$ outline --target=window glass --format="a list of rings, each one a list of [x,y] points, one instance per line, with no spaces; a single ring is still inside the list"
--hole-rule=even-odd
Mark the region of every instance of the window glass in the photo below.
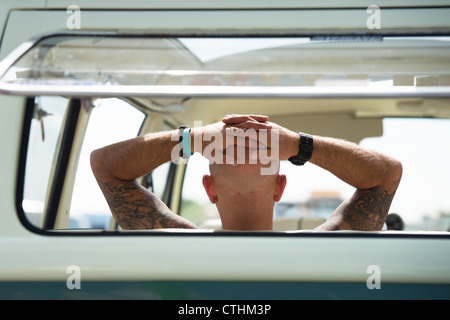
[[[343,88],[358,94],[379,94],[389,92],[401,94],[426,93],[426,87],[448,87],[450,50],[450,38],[445,36],[399,37],[359,36],[267,37],[232,38],[220,37],[205,38],[201,37],[162,38],[110,35],[74,35],[69,36],[55,35],[43,38],[15,62],[1,77],[0,85],[10,92],[24,93],[30,90],[46,90],[63,94],[86,92],[102,92],[110,96],[120,95],[177,93],[188,96],[210,94],[233,94],[280,95],[280,89],[287,94],[306,95],[317,94],[321,96],[326,93],[333,95],[346,92]],[[448,89],[440,88],[439,93],[448,94]],[[134,86],[148,86],[137,91]],[[416,87],[411,90],[402,86]],[[340,87],[336,91],[329,87]]]
[[[43,96],[35,98],[35,103],[33,117],[31,123],[25,171],[24,192],[22,205],[27,218],[32,224],[38,227],[42,227],[42,220],[52,167],[55,165],[56,156],[58,148],[58,143],[61,132],[65,112],[67,108],[68,100],[60,97],[51,97]]]
[[[101,147],[137,136],[145,117],[144,113],[122,100],[114,98],[109,99],[100,99],[95,102],[95,106],[90,117],[80,156],[71,205],[69,228],[105,228],[109,223],[111,216],[110,210],[93,174],[90,165],[90,153],[94,150]]]

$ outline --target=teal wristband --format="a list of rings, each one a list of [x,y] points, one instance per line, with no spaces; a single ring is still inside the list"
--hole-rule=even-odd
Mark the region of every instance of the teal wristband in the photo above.
[[[184,128],[182,136],[183,155],[183,158],[187,159],[188,158],[194,153],[191,153],[189,145],[189,134],[191,130],[191,128]]]

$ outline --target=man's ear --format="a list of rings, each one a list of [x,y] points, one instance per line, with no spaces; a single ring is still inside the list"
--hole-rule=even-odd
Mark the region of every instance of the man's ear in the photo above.
[[[217,197],[212,181],[212,177],[209,175],[205,174],[202,180],[204,188],[211,203],[213,203],[213,204],[217,202]]]
[[[273,199],[275,202],[279,202],[280,201],[284,191],[287,181],[286,175],[282,174],[278,174],[276,180],[276,186],[274,192]]]

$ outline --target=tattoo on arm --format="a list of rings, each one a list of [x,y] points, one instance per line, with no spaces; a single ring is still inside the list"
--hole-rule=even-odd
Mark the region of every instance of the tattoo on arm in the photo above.
[[[373,231],[381,230],[389,210],[395,191],[389,192],[380,187],[370,188],[372,189],[361,190],[357,190],[351,199],[344,202],[339,206],[330,218],[324,225],[327,230],[350,230]]]
[[[117,181],[113,182],[108,182],[100,183],[100,187],[116,220],[123,229],[145,229],[168,228],[195,228],[195,225],[175,214],[156,196],[141,186],[135,181]]]

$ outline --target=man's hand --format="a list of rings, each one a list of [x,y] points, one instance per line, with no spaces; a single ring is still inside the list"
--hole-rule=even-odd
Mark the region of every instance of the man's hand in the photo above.
[[[243,161],[243,159],[237,159],[238,154],[245,155],[245,161],[248,161],[250,155],[256,154],[259,148],[267,149],[266,145],[258,141],[257,130],[271,128],[265,122],[269,118],[266,116],[236,116],[226,116],[219,122],[201,127],[191,129],[190,140],[191,151],[198,152],[213,163],[224,164],[237,164],[239,160]],[[246,135],[249,129],[254,130],[255,135]]]
[[[268,116],[256,115],[227,115],[222,120],[227,126],[241,129],[244,131],[238,131],[237,137],[238,143],[243,144],[253,150],[265,149],[270,150],[270,158],[278,160],[287,160],[288,158],[297,154],[299,150],[299,135],[295,132],[269,121]],[[248,139],[248,136],[243,136],[245,131],[251,129],[256,131],[258,139],[254,140]],[[260,155],[260,151],[256,154]]]

